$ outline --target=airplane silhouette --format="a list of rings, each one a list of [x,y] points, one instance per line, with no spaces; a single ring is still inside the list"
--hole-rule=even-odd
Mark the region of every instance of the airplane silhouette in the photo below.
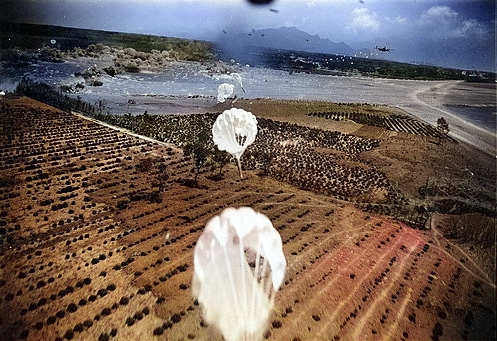
[[[375,50],[376,49],[382,52],[387,52],[391,51],[391,49],[386,47],[387,46],[381,47],[375,46]]]

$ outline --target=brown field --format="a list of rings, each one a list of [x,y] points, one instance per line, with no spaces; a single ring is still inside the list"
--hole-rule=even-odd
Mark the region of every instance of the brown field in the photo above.
[[[185,186],[193,176],[193,161],[175,146],[143,139],[70,113],[66,113],[27,98],[11,98],[0,101],[1,153],[0,178],[0,339],[57,340],[221,340],[221,336],[203,322],[200,307],[193,301],[190,286],[193,270],[193,248],[207,221],[226,207],[249,206],[267,215],[281,235],[288,266],[284,285],[277,294],[273,313],[264,337],[270,340],[488,340],[495,338],[495,241],[477,231],[495,231],[495,219],[479,214],[434,214],[426,223],[427,229],[414,229],[390,216],[361,211],[366,202],[353,202],[306,190],[261,174],[260,170],[245,169],[245,179],[240,180],[234,163],[226,167],[221,180],[213,180],[217,170],[208,169],[199,176],[200,188]],[[315,152],[336,158],[341,165],[354,168],[374,168],[381,171],[406,199],[422,202],[418,188],[437,179],[438,189],[449,182],[458,188],[477,188],[476,193],[495,193],[493,160],[468,146],[447,141],[441,145],[426,137],[308,116],[301,104],[261,103],[242,103],[257,116],[331,130],[337,129],[366,137],[380,139],[379,146],[354,158],[345,157],[342,152],[324,148]],[[159,200],[153,200],[155,175],[146,165],[165,157],[170,176]],[[375,202],[382,202],[380,190],[369,193]],[[463,167],[471,167],[474,175],[469,181]],[[304,115],[288,115],[289,108]]]

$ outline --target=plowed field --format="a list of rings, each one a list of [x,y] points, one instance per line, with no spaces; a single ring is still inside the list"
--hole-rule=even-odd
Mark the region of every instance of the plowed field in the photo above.
[[[486,265],[463,245],[445,238],[437,223],[425,231],[416,230],[390,217],[363,212],[349,202],[303,190],[261,175],[259,171],[245,170],[245,179],[239,180],[235,165],[226,166],[222,180],[212,180],[217,171],[201,173],[199,189],[187,185],[192,176],[193,162],[177,147],[144,139],[50,107],[26,98],[5,100],[0,106],[1,121],[0,234],[0,339],[57,340],[221,340],[221,336],[203,322],[200,307],[193,301],[190,287],[193,269],[193,248],[207,221],[227,207],[249,206],[267,215],[281,235],[288,266],[284,285],[276,296],[274,310],[264,337],[270,340],[424,340],[493,339],[495,335],[495,282]],[[159,200],[153,200],[155,175],[143,166],[165,157],[170,176]]]

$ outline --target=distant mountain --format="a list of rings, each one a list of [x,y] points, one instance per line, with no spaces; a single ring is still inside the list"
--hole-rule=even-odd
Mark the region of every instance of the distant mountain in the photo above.
[[[224,48],[231,47],[236,48],[237,46],[267,48],[301,51],[323,53],[330,54],[353,55],[356,51],[343,42],[336,43],[332,42],[328,39],[321,38],[317,35],[311,35],[294,27],[281,27],[279,28],[270,28],[258,30],[253,30],[250,32],[234,32],[224,31],[224,33],[219,39],[218,43]]]
[[[441,41],[426,37],[408,40],[397,36],[381,37],[360,43],[346,43],[342,42],[336,43],[318,36],[309,34],[294,27],[282,27],[278,28],[269,28],[248,32],[224,31],[220,39],[226,47],[232,48],[235,54],[245,53],[251,47],[280,49],[352,56],[380,59],[424,65],[429,65],[462,69],[490,71],[495,72],[495,50],[487,48],[493,44],[476,39],[468,41],[467,39],[455,38],[445,39]],[[377,51],[374,46],[390,48],[388,52]]]

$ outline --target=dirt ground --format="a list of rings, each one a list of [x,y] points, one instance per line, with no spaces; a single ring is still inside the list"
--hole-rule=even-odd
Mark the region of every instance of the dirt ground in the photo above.
[[[185,179],[193,179],[193,162],[175,146],[146,140],[55,109],[26,98],[12,99],[0,104],[1,133],[0,222],[0,339],[61,340],[222,340],[221,336],[203,322],[200,307],[193,301],[190,287],[193,270],[193,248],[207,221],[227,207],[249,206],[267,215],[281,236],[288,265],[284,284],[276,296],[275,305],[264,339],[276,340],[495,340],[495,239],[491,245],[460,231],[470,228],[495,229],[495,219],[476,213],[469,215],[432,215],[425,230],[414,229],[389,216],[366,213],[350,202],[306,191],[261,175],[260,171],[245,170],[245,179],[239,180],[235,165],[226,166],[222,180],[213,180],[214,172],[206,171],[199,176],[200,188],[185,186]],[[427,182],[455,181],[495,193],[495,161],[465,145],[446,142],[441,145],[430,139],[359,126],[352,122],[338,122],[301,115],[288,115],[288,110],[305,114],[299,103],[246,103],[255,115],[297,123],[381,137],[380,146],[360,156],[375,164],[409,199],[422,201],[418,188]],[[166,159],[170,176],[159,200],[154,200],[156,176],[145,166],[162,157]]]

